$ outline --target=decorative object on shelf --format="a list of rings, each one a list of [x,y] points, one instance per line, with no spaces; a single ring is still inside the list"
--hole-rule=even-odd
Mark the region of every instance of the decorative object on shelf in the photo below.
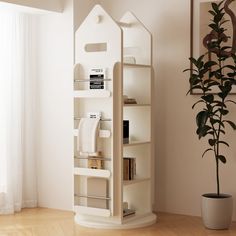
[[[124,104],[137,104],[137,103],[136,99],[132,98],[128,98],[124,100]]]
[[[88,168],[97,169],[104,169],[104,160],[102,160],[102,156],[103,157],[101,152],[98,152],[98,155],[94,156],[88,156]]]
[[[208,29],[208,25],[211,19],[211,15],[207,12],[211,9],[211,3],[215,0],[191,0],[191,57],[197,58],[201,55],[207,53],[208,59],[209,61],[211,57],[215,57],[213,51],[217,50],[216,48],[208,50],[208,42],[213,40],[217,37],[213,28],[209,33]],[[226,20],[224,24],[227,29],[226,35],[230,37],[224,37],[224,42],[222,43],[231,48],[226,48],[221,51],[222,53],[230,55],[231,53],[235,54],[236,50],[236,16],[235,18],[236,6],[234,0],[230,0],[225,2],[224,9],[224,13],[225,13],[224,17],[222,21]],[[203,94],[200,90],[196,88],[191,90],[191,94]],[[232,86],[232,91],[231,89],[230,94],[236,94],[236,86]],[[216,93],[219,91],[212,87],[212,91],[209,93]],[[206,78],[209,77],[207,73],[203,76]],[[191,68],[195,65],[191,61]],[[221,36],[225,35],[224,31]]]
[[[125,55],[123,59],[123,62],[126,63],[132,64],[136,64],[136,60],[134,56],[126,55]]]
[[[135,98],[130,98],[126,95],[123,95],[123,98],[124,104],[137,104],[137,102]]]
[[[135,210],[131,209],[124,209],[123,212],[123,217],[125,217],[130,216],[135,214]]]
[[[222,146],[229,146],[228,143],[223,140],[223,137],[226,133],[226,125],[228,125],[236,131],[236,127],[235,123],[227,118],[230,112],[230,108],[229,104],[236,104],[229,96],[232,88],[236,83],[235,74],[236,76],[236,59],[235,50],[229,45],[227,45],[228,39],[227,32],[229,31],[225,27],[225,13],[230,14],[231,17],[235,19],[233,11],[229,9],[229,5],[234,1],[231,0],[223,0],[225,1],[211,3],[212,9],[209,10],[209,13],[212,17],[209,27],[211,28],[211,32],[204,39],[204,44],[208,50],[207,52],[196,59],[192,57],[190,59],[193,67],[184,71],[190,70],[191,74],[189,80],[191,88],[188,92],[189,94],[192,89],[198,89],[202,94],[201,98],[191,107],[194,108],[200,104],[199,111],[196,117],[197,127],[196,132],[199,138],[207,137],[209,146],[204,152],[202,156],[206,155],[206,153],[213,153],[216,165],[216,193],[202,194],[202,213],[203,221],[206,227],[212,229],[228,229],[231,223],[232,213],[232,204],[233,200],[231,195],[221,193],[219,169],[221,163],[226,164],[226,158],[222,153]],[[219,91],[215,94],[211,93],[214,87]],[[234,19],[233,24],[233,30],[235,30],[236,25]],[[208,79],[204,79],[206,75]]]
[[[128,202],[123,202],[123,217],[131,216],[135,214],[135,210],[133,209],[129,209]]]

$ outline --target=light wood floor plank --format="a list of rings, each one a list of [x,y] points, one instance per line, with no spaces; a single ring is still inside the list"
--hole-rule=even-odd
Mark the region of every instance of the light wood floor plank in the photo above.
[[[0,216],[0,236],[128,236],[169,236],[236,236],[236,223],[233,223],[230,229],[218,231],[205,229],[202,224],[200,217],[194,217],[170,214],[162,213],[158,213],[158,222],[152,226],[144,228],[132,230],[98,230],[82,227],[74,223],[74,217],[73,213],[69,212],[48,209],[40,208],[35,209],[26,209],[21,212],[14,215]]]

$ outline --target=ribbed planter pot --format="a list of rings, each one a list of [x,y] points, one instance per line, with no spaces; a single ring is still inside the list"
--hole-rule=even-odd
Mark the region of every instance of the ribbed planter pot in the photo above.
[[[202,194],[202,216],[203,222],[206,228],[213,229],[227,229],[229,228],[232,221],[233,203],[233,199],[231,195],[225,194],[220,194],[220,197],[216,194],[212,193]]]

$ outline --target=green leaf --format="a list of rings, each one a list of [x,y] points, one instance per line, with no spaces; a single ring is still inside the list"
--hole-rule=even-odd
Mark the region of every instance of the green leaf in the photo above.
[[[218,5],[214,2],[213,1],[211,5],[213,9],[217,14],[219,11]]]
[[[204,101],[202,100],[201,100],[197,101],[197,102],[193,104],[192,108],[193,110],[195,106],[200,103],[204,103]]]
[[[198,59],[196,59],[192,57],[189,58],[190,62],[195,65],[198,69],[201,69],[202,68],[204,64],[203,59],[205,55],[201,55]]]
[[[229,20],[224,20],[220,22],[220,25],[222,25],[226,23],[227,22],[229,22]]]
[[[217,140],[215,139],[209,139],[208,142],[210,146],[214,146],[216,144]]]
[[[211,10],[207,11],[214,16],[217,14],[213,11]]]
[[[195,58],[191,57],[189,59],[191,63],[193,63],[197,68],[197,60]]]
[[[208,117],[208,112],[206,111],[201,111],[197,114],[196,118],[196,122],[198,127],[204,127],[207,121]]]
[[[207,61],[204,65],[205,68],[209,68],[215,65],[216,65],[218,64],[214,61]]]
[[[218,93],[218,96],[223,99],[225,99],[229,93],[230,91],[225,90],[225,91]]]
[[[196,89],[198,89],[202,91],[203,91],[201,86],[199,85],[195,85],[197,86],[191,86],[191,87],[187,93],[185,94],[187,95],[191,92]]]
[[[232,100],[226,100],[225,103],[230,102],[236,104],[236,102]]]
[[[217,107],[217,106],[221,108],[222,107],[226,108],[226,104],[225,106],[224,102],[218,101],[214,101],[211,103],[216,104],[212,107]]]
[[[208,83],[207,88],[209,88],[214,87],[219,85],[219,82],[215,81]]]
[[[216,143],[223,144],[229,147],[229,144],[227,142],[223,141],[219,141]]]
[[[217,157],[221,162],[225,164],[226,162],[226,158],[222,155],[218,155]]]
[[[214,95],[212,94],[208,94],[206,95],[201,97],[203,100],[209,103],[212,103],[214,99]]]
[[[220,113],[223,115],[227,115],[229,112],[229,111],[224,109],[220,109]]]
[[[218,119],[219,120],[215,119],[211,119],[212,126],[213,125],[217,123],[221,125],[219,126],[222,126],[224,129],[224,123],[222,121]]]
[[[198,58],[197,63],[199,66],[201,63],[202,61],[203,63],[203,59],[205,55],[202,55]]]
[[[203,158],[205,154],[209,151],[215,151],[211,148],[210,148],[206,150],[205,150],[203,154],[202,155]]]
[[[198,76],[199,75],[192,74],[190,78],[189,77],[189,82],[191,86],[193,86],[199,84],[201,81]]]
[[[232,130],[236,130],[236,124],[233,122],[229,120],[225,120],[222,122],[226,122],[234,129]]]
[[[214,21],[215,23],[219,23],[222,19],[224,15],[224,13],[221,13],[214,16]]]
[[[199,137],[199,139],[206,136],[208,133],[208,131],[212,129],[210,126],[204,125],[206,126],[200,127],[197,129],[197,133]]]
[[[223,0],[218,3],[218,7],[220,7],[222,4],[223,2],[224,4],[224,0]]]
[[[218,131],[223,134],[225,134],[225,131],[221,129],[220,130],[216,129],[216,132],[218,132]]]
[[[209,27],[213,29],[214,31],[218,32],[219,30],[219,29],[216,24],[209,24]],[[207,45],[211,48],[214,48],[216,46],[212,43],[210,43]]]

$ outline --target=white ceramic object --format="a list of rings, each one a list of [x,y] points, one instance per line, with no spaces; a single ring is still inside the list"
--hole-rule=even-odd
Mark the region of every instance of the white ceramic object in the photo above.
[[[229,228],[232,221],[233,200],[232,196],[227,194],[220,194],[220,197],[216,194],[212,193],[207,193],[209,194],[203,194],[202,197],[202,217],[205,227],[211,229],[227,229]]]

